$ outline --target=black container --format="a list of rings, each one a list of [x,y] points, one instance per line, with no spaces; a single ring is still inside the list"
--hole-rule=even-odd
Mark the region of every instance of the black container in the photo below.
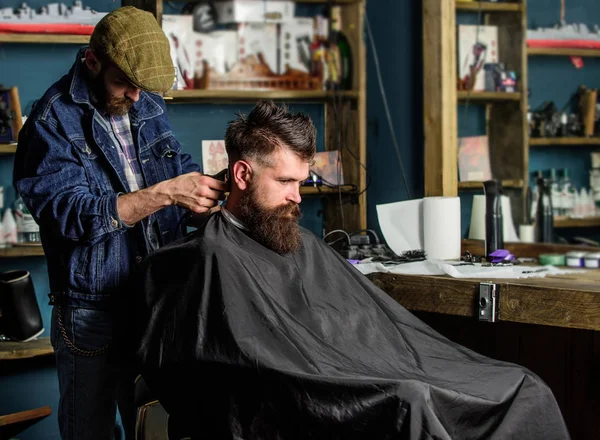
[[[0,274],[0,333],[10,339],[18,341],[26,341],[35,337],[42,333],[44,329],[42,319],[33,284],[29,272],[25,270],[12,270]]]
[[[535,219],[535,242],[551,243],[554,241],[553,210],[550,183],[548,179],[540,177],[537,178],[538,192],[537,209]]]
[[[489,180],[484,183],[484,191],[486,199],[485,232],[486,244],[486,257],[495,251],[504,247],[503,236],[503,216],[502,211],[501,196],[503,192],[501,183],[497,180]]]

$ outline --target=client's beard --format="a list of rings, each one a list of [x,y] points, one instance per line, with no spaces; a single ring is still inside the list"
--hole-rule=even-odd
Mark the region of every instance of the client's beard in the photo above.
[[[94,78],[90,78],[90,84],[94,101],[98,108],[109,115],[118,116],[122,116],[128,113],[135,102],[126,96],[120,97],[116,97],[109,95],[104,79],[105,75],[105,71],[101,70],[99,74]]]
[[[266,208],[260,204],[256,190],[252,184],[250,184],[248,190],[243,193],[239,202],[240,212],[240,219],[249,229],[249,233],[252,238],[270,249],[282,255],[297,251],[301,248],[301,235],[298,221],[300,217],[300,210],[297,204],[284,205],[273,208]]]

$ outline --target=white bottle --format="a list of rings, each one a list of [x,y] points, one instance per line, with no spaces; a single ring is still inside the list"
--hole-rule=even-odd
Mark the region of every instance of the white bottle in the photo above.
[[[569,169],[563,169],[563,175],[560,186],[561,196],[561,206],[562,208],[561,215],[568,216],[572,216],[574,208],[574,196],[575,190],[572,185],[569,175]]]
[[[17,227],[16,222],[11,209],[6,209],[3,216],[2,223],[2,227],[4,235],[4,240],[7,245],[12,245],[17,243]]]
[[[585,187],[583,187],[580,192],[579,197],[579,215],[580,217],[584,217],[588,216],[588,212],[589,200],[587,191]]]
[[[552,168],[550,171],[550,190],[552,205],[552,213],[554,217],[558,216],[562,214],[562,205],[561,192],[559,186],[556,169]]]
[[[40,236],[39,227],[20,196],[14,201],[14,211],[17,227],[17,241],[20,243],[33,243],[40,242]]]
[[[581,211],[580,192],[575,189],[573,196],[573,208],[571,212],[571,217],[574,218],[581,218],[582,216]]]

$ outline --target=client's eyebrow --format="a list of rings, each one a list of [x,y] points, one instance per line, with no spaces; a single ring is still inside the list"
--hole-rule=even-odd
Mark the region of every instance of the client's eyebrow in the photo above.
[[[302,182],[306,180],[310,177],[310,174],[308,174],[305,178],[301,179],[298,179],[294,177],[284,175],[280,176],[277,177],[278,180],[295,181]]]

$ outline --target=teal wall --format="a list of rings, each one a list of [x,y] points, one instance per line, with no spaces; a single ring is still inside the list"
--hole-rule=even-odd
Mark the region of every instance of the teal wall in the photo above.
[[[368,226],[380,233],[375,205],[408,199],[408,191],[412,198],[421,198],[424,193],[423,115],[422,54],[421,37],[422,33],[421,2],[415,1],[381,0],[368,0],[367,5],[367,14],[380,65],[381,84],[378,79],[373,50],[366,31],[365,38],[367,49],[367,127],[368,176],[370,184],[367,194],[368,208]],[[393,128],[389,126],[381,92],[381,85],[385,91]],[[399,153],[395,150],[391,129],[396,137]],[[406,181],[405,187],[402,170]]]
[[[419,1],[368,0],[367,13],[380,62],[381,74],[408,187],[413,198],[423,197],[423,131],[421,17],[421,6]],[[407,194],[380,92],[371,45],[367,38],[368,116],[368,171],[370,183],[368,191],[368,226],[379,231],[375,208],[377,204],[407,199]],[[67,45],[45,45],[1,44],[0,49],[0,84],[19,86],[21,103],[26,114],[33,102],[57,79],[70,68],[78,47]],[[54,367],[47,360],[0,363],[0,415],[50,404],[55,414],[57,409],[57,384]],[[597,88],[600,84],[600,60],[585,59],[586,67],[577,72],[565,58],[535,58],[529,62],[532,108],[548,98],[562,104],[580,83]],[[169,105],[168,110],[176,135],[184,148],[200,162],[200,140],[221,138],[227,124],[237,110],[248,111],[248,105]],[[19,268],[31,271],[48,335],[50,311],[46,297],[48,289],[44,257],[0,260],[0,271]],[[533,150],[530,159],[532,169],[569,166],[573,170],[589,169],[589,151]],[[567,5],[567,20],[600,23],[600,9],[593,0],[568,0]],[[550,26],[558,17],[559,0],[549,3],[545,0],[529,0],[529,22]],[[472,107],[459,109],[459,135],[481,134],[484,121],[482,113]],[[52,416],[23,432],[20,438],[30,440],[59,438],[56,418]],[[322,228],[321,206],[319,200],[305,200],[303,224],[318,234]],[[15,199],[11,188],[12,158],[0,156],[0,185],[5,187],[7,204]],[[322,148],[323,112],[319,105],[295,105],[291,108],[308,112],[315,121],[319,134],[319,147]],[[463,192],[463,234],[467,234],[470,215],[470,202],[473,192]],[[116,1],[88,0],[84,4],[100,11],[112,10],[120,5]],[[1,6],[16,6],[21,0],[7,0]],[[37,0],[31,6],[39,6],[47,1]]]

